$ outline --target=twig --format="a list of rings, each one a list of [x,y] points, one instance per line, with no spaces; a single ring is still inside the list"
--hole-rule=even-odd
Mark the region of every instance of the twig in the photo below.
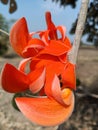
[[[7,35],[8,37],[9,35],[9,33],[1,29],[0,28],[0,32],[1,32]]]
[[[83,86],[81,85],[79,86],[78,87],[78,88],[76,92],[76,95],[79,97],[91,96],[90,97],[98,99],[98,94],[91,92],[85,87],[87,86]],[[85,89],[84,90],[84,88],[85,88]]]
[[[87,93],[83,92],[85,93],[80,93],[76,92],[76,94],[77,96],[83,98],[81,97],[89,96],[93,98],[98,99],[98,94],[90,93],[91,92]]]
[[[87,14],[88,7],[89,1],[90,0],[81,0],[81,6],[78,19],[77,25],[75,33],[75,37],[72,49],[71,50],[68,55],[69,61],[74,64],[76,64],[77,57],[79,48],[82,35],[84,28],[86,18]]]

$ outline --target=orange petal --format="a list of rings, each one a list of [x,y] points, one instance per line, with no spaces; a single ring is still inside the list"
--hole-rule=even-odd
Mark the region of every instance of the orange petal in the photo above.
[[[50,32],[49,31],[49,35],[50,39],[55,39],[56,41],[57,37],[57,33],[56,28],[53,22],[52,23],[51,14],[50,12],[46,12],[45,16],[46,20],[47,27]]]
[[[25,58],[27,59],[23,59],[20,63],[18,69],[23,72],[25,72],[25,70],[27,63],[33,58]]]
[[[42,54],[44,55],[37,56],[37,58],[33,58],[33,59],[30,63],[30,67],[31,71],[35,70],[36,69],[44,66],[49,69],[49,72],[52,72],[58,75],[61,74],[65,67],[65,63],[62,63],[59,59],[58,57],[46,54]]]
[[[71,90],[67,88],[66,88],[62,91],[66,94],[67,93],[68,94],[68,98],[66,98],[65,102],[62,97],[62,93],[59,80],[57,76],[55,75],[53,80],[51,88],[52,96],[53,96],[55,100],[58,100],[56,101],[65,106],[66,105],[70,105],[72,98]],[[67,97],[67,96],[66,95],[66,97]]]
[[[32,75],[32,79],[34,77],[36,77],[36,79],[30,83],[29,88],[30,86],[30,90],[34,93],[36,93],[44,86],[45,80],[45,67],[44,69],[40,68],[42,69],[38,69],[32,73],[31,71]],[[40,75],[39,76],[39,74],[40,74]],[[31,75],[30,74],[30,76],[31,76]]]
[[[40,35],[40,37],[45,44],[47,46],[49,43],[49,38],[48,40],[49,36],[49,30],[42,32],[38,35]]]
[[[43,66],[36,67],[37,65],[40,61],[40,59],[35,58],[34,57],[32,61],[31,59],[30,67],[30,71],[33,71],[37,68],[39,68]]]
[[[51,30],[56,28],[53,22],[52,23],[51,14],[50,12],[46,12],[45,16],[46,20],[47,27],[50,31]]]
[[[37,38],[32,38],[34,39],[29,40],[28,45],[31,45],[35,48],[39,47],[37,48],[41,47],[44,47],[45,45],[43,41]],[[41,32],[40,31],[40,33],[41,33]]]
[[[59,55],[59,60],[63,63],[67,63],[68,61],[67,53],[65,54],[64,54],[60,56]]]
[[[26,21],[24,17],[20,19],[19,19],[13,26],[10,32],[10,42],[13,48],[19,55],[23,56],[22,53],[23,49],[28,45],[28,42],[31,38],[29,34]]]
[[[51,72],[53,71],[48,68],[46,68],[46,76],[45,89],[44,90],[46,95],[51,98],[52,96],[53,98],[52,93],[52,86],[51,88],[52,85],[55,73]]]
[[[51,40],[48,46],[44,47],[46,48],[44,49],[39,53],[42,54],[48,54],[56,56],[59,56],[67,52],[68,52],[69,48],[69,47],[63,44],[62,43],[62,42],[54,40]]]
[[[28,44],[24,49],[22,53],[24,57],[32,57],[36,55],[37,53],[38,55],[39,50],[40,50],[44,48],[44,42],[36,38],[34,38],[28,42]]]
[[[38,50],[32,47],[32,46],[28,46],[23,50],[22,54],[24,58],[25,56],[27,58],[36,56],[38,54]]]
[[[66,30],[64,26],[58,26],[57,29],[58,30],[60,31],[62,37],[61,38],[62,41],[64,41],[65,37],[65,30]]]
[[[29,86],[30,90],[34,93],[38,92],[43,86],[45,81],[45,68],[43,67],[39,67],[41,68],[37,68],[31,71],[27,76],[29,78],[30,82]]]
[[[40,90],[39,95],[40,96],[44,96],[45,94],[44,87]]]
[[[10,64],[6,64],[3,69],[2,71],[1,78],[1,83],[4,90],[9,92],[14,93],[24,91],[27,89],[28,89],[29,80],[28,80],[26,75],[20,71],[18,71],[15,67]]]
[[[75,65],[70,63],[69,62],[65,69],[63,73],[62,74],[62,81],[65,87],[70,87],[68,88],[76,89],[76,80],[75,69]]]
[[[46,79],[45,86],[45,90],[44,90],[46,95],[51,98],[52,96],[53,98],[54,93],[53,95],[52,86],[54,88],[55,85],[54,85],[57,81],[55,83],[55,78],[54,78],[56,73],[57,74],[59,75],[61,73],[61,69],[62,69],[64,68],[59,69],[58,65],[59,67],[59,64],[54,65],[52,62],[51,64],[47,65],[46,70]],[[58,86],[56,87],[61,87],[57,84],[59,83],[55,84]],[[51,70],[52,70],[52,71],[51,72]],[[55,90],[54,89],[54,91],[55,91]],[[57,89],[57,91],[58,91],[58,90]],[[55,97],[55,99],[56,99],[56,98]]]
[[[65,46],[66,45],[70,50],[72,46],[68,37],[65,37],[64,42]]]
[[[58,125],[62,123],[68,119],[71,115],[73,111],[74,107],[74,98],[73,92],[71,92],[72,96],[71,104],[67,106],[65,106],[65,107],[54,100],[52,99],[46,98],[48,97],[36,98],[16,98],[16,102],[19,108],[24,115],[30,120],[31,120],[31,121],[43,126],[53,126]],[[63,98],[64,96],[64,100],[66,100],[66,93],[65,93],[63,97],[63,94],[62,95]],[[68,97],[68,94],[67,95]]]
[[[66,88],[67,89],[62,90],[65,92],[69,93],[70,97],[68,95],[68,98],[65,102],[63,99],[61,93],[62,93],[61,90],[60,82],[58,77],[52,72],[50,70],[50,73],[48,69],[47,71],[46,75],[47,73],[46,78],[45,89],[45,93],[48,97],[53,98],[58,102],[61,104],[65,106],[65,105],[69,105],[72,98],[72,95],[70,93],[71,90]]]

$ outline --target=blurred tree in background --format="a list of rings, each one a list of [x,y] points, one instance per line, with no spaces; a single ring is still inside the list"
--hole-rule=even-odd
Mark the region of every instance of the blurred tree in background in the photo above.
[[[8,47],[9,39],[8,35],[5,34],[0,31],[0,56],[4,54],[5,54],[6,50],[7,52]],[[0,15],[0,30],[2,30],[6,32],[8,32],[9,28],[9,26],[7,25],[9,25],[7,21],[2,15],[1,13]]]
[[[59,5],[66,7],[64,6],[71,5],[72,8],[75,8],[76,6],[76,4],[77,0],[53,0],[51,1],[61,4]]]
[[[93,2],[90,2],[89,9],[88,7],[88,12],[85,25],[83,35],[87,35],[87,40],[88,42],[92,42],[97,48],[98,46],[98,0],[93,0]],[[78,18],[77,18],[75,22],[74,22],[70,31],[71,34],[74,34],[75,32],[77,22]]]

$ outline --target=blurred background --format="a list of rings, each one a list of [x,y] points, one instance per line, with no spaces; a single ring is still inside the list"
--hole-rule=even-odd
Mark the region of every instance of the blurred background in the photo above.
[[[86,21],[79,51],[76,70],[77,76],[77,89],[75,93],[76,96],[76,100],[75,109],[72,116],[71,117],[67,122],[58,127],[54,127],[48,128],[37,126],[37,125],[30,122],[19,112],[15,110],[11,103],[12,101],[13,94],[9,94],[5,92],[0,87],[0,100],[1,98],[0,107],[0,130],[35,130],[70,130],[98,130],[98,117],[97,119],[98,112],[97,107],[98,109],[98,0],[90,0],[88,10]],[[37,1],[31,0],[27,1],[13,0],[0,0],[0,71],[5,63],[7,62],[12,64],[16,66],[17,67],[21,58],[16,55],[16,54],[10,46],[9,40],[9,36],[6,34],[2,32],[2,30],[9,34],[11,27],[15,22],[17,20],[22,17],[25,17],[27,21],[29,30],[31,32],[35,32],[37,31],[46,29],[45,17],[44,16],[46,11],[50,11],[52,15],[52,18],[56,26],[57,25],[64,25],[66,28],[66,34],[70,39],[73,44],[74,38],[75,30],[79,13],[81,2],[80,0],[35,0]]]

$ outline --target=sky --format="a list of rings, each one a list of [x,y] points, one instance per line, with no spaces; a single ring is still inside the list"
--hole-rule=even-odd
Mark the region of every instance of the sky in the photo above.
[[[70,35],[69,32],[72,26],[73,21],[74,22],[78,15],[80,7],[81,2],[82,1],[78,0],[77,5],[78,6],[74,9],[73,10],[71,6],[67,6],[64,8],[65,7],[60,7],[59,3],[52,2],[52,0],[29,0],[29,2],[25,0],[23,3],[23,0],[16,0],[18,8],[16,12],[12,14],[11,15],[8,11],[9,7],[9,5],[5,5],[0,2],[0,12],[7,20],[16,19],[16,20],[22,17],[25,17],[27,21],[29,30],[31,33],[32,31],[35,32],[41,30],[47,29],[46,28],[45,18],[44,16],[46,11],[50,11],[52,15],[53,22],[58,26],[59,25],[63,25],[65,26],[67,31],[66,30],[66,34],[71,40],[72,42],[74,38],[74,35]]]

